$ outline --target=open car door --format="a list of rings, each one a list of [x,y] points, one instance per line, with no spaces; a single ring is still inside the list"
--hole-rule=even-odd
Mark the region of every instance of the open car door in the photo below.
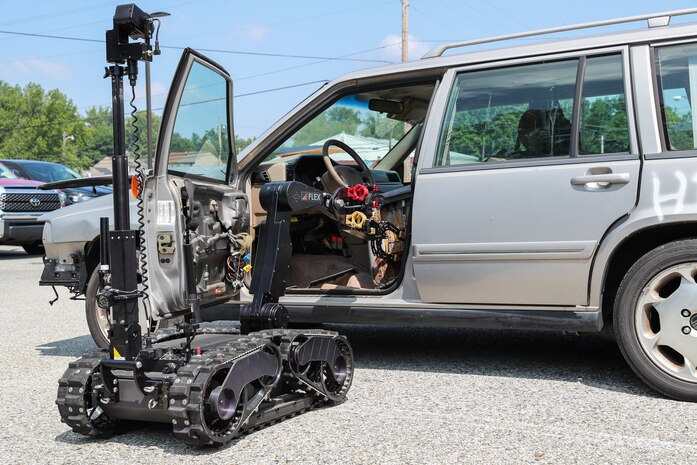
[[[147,179],[144,188],[144,208],[147,261],[147,284],[150,301],[155,317],[165,317],[186,312],[192,308],[192,294],[200,297],[203,306],[228,300],[239,291],[244,252],[244,237],[248,227],[248,203],[245,193],[232,187],[236,173],[232,109],[232,79],[223,68],[191,49],[185,49],[178,66],[162,117],[153,176]]]

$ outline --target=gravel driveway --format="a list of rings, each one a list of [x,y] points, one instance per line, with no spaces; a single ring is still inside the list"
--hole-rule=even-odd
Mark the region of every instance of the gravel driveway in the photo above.
[[[41,258],[27,256],[20,248],[1,246],[0,259],[0,365],[4,379],[0,383],[0,463],[147,463],[151,464],[240,463],[415,463],[533,464],[606,463],[697,464],[697,405],[666,400],[646,388],[630,371],[613,342],[600,336],[578,336],[527,332],[339,326],[335,328],[348,335],[355,351],[357,370],[348,401],[339,406],[316,410],[244,437],[221,449],[195,450],[176,441],[168,425],[131,424],[132,429],[105,442],[77,436],[61,423],[54,403],[58,379],[70,361],[93,346],[85,321],[83,302],[69,301],[66,289],[58,289],[61,299],[51,307],[52,289],[37,286],[42,267]]]

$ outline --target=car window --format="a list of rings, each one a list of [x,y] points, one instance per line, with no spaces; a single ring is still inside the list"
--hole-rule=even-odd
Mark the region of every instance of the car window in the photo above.
[[[441,166],[547,157],[569,157],[569,149],[578,59],[461,73],[457,76],[452,90],[440,139],[436,165]]]
[[[17,176],[8,168],[1,164],[0,165],[0,178],[11,179],[17,179]]]
[[[373,167],[392,149],[410,127],[401,121],[390,118],[388,114],[369,109],[369,95],[351,95],[341,99],[312,119],[290,137],[268,157],[266,161],[278,160],[291,156],[305,154],[321,154],[324,143],[331,139],[339,140],[355,150],[368,167]],[[355,164],[352,158],[338,147],[331,146],[330,157],[339,164]]]
[[[656,49],[657,78],[659,90],[659,98],[666,149],[671,150],[687,150],[697,148],[696,129],[697,122],[693,117],[694,94],[697,90],[697,44],[683,44],[663,47]]]
[[[579,155],[618,153],[629,153],[629,135],[621,54],[588,58],[585,68],[581,102],[579,137]]]
[[[31,179],[46,182],[52,182],[72,179],[76,179],[81,177],[78,173],[62,165],[55,164],[33,163],[25,163],[24,168],[29,174]]]
[[[227,96],[228,85],[224,77],[202,64],[194,62],[191,69],[177,110],[175,123],[169,149],[168,162],[168,171],[176,176],[205,178],[225,182],[230,149],[227,126],[228,119]]]

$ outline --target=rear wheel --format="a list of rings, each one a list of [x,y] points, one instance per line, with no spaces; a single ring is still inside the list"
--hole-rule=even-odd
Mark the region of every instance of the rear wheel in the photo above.
[[[44,255],[45,253],[45,249],[43,245],[44,244],[38,243],[36,244],[28,244],[22,245],[22,247],[27,254],[32,255]]]
[[[85,308],[87,324],[91,335],[96,345],[100,348],[109,348],[109,340],[108,333],[111,327],[111,322],[109,310],[101,308],[97,303],[97,299],[100,289],[99,270],[95,269],[92,274],[88,283],[85,294]],[[182,317],[173,317],[175,318],[163,319],[154,321],[151,330],[173,327],[175,323],[182,321]],[[142,303],[140,306],[139,320],[141,325],[143,335],[145,335],[147,324],[147,319]]]
[[[697,279],[697,240],[682,240],[669,243],[652,250],[636,262],[627,273],[619,288],[614,310],[614,326],[619,347],[630,366],[641,379],[654,389],[669,397],[679,400],[697,401]]]

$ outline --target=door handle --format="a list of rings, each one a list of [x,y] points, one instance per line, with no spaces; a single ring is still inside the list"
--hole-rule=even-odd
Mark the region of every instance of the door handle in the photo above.
[[[627,184],[630,180],[630,173],[606,173],[608,174],[603,174],[579,176],[571,178],[571,184],[577,186],[595,183],[603,185],[618,184]]]

